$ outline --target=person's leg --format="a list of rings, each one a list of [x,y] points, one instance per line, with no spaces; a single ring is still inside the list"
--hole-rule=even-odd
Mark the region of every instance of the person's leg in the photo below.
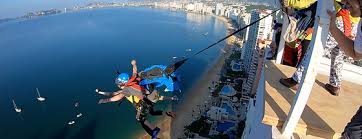
[[[148,120],[144,120],[141,124],[142,126],[146,131],[152,138],[153,139],[157,138],[158,133],[160,132],[160,128],[153,126]]]
[[[331,85],[333,85],[335,87],[340,87],[341,85],[342,78],[342,74],[341,73],[343,68],[343,64],[344,52],[339,49],[341,48],[338,47],[336,47],[332,49],[331,54],[331,61],[330,76],[329,80]]]
[[[163,75],[163,70],[160,68],[156,67],[146,72],[146,78],[148,79],[152,79],[158,77],[162,77]]]
[[[307,52],[309,48],[307,48],[307,49],[302,60],[297,67],[297,69],[294,73],[291,78],[281,79],[280,78],[280,83],[289,88],[294,89],[292,90],[297,90],[299,86],[300,81],[301,81],[304,69],[304,65],[306,65],[307,60],[306,58],[308,54]]]
[[[304,56],[302,60],[298,66],[297,65],[297,69],[294,73],[292,77],[292,79],[298,83],[300,83],[304,69],[304,65],[306,64],[307,60],[306,61],[306,56]]]
[[[146,120],[144,121],[140,121],[140,123],[143,129],[151,136],[152,136],[152,130],[155,128],[151,128],[152,125]]]
[[[159,99],[160,98],[159,93],[157,90],[153,90],[149,95],[147,95],[145,102],[146,100],[146,102],[151,104],[156,103]],[[151,102],[152,103],[149,102],[150,100]]]
[[[153,125],[147,120],[146,119],[143,115],[140,121],[139,119],[139,121],[140,123],[143,128],[152,138],[152,139],[156,137],[157,137],[158,134],[160,130],[160,128],[156,127]]]
[[[342,74],[341,73],[343,68],[343,64],[344,52],[339,49],[339,47],[335,47],[331,49],[331,64],[330,71],[329,84],[325,84],[325,86],[324,86],[327,91],[333,95],[337,96],[339,95],[342,78]]]
[[[118,101],[124,98],[125,96],[123,94],[119,94],[110,98],[104,99],[100,99],[98,103],[98,104],[102,104],[112,102]]]
[[[166,67],[165,72],[167,75],[170,75],[177,70],[180,66],[186,62],[187,58],[185,59],[184,59],[168,66]]]
[[[157,132],[156,135],[159,131],[159,128],[156,127],[149,122],[146,118],[147,113],[149,113],[149,111],[145,109],[149,109],[146,105],[145,103],[144,103],[139,105],[135,108],[137,108],[136,119],[141,125],[148,134],[153,137],[155,134],[155,132]]]
[[[305,54],[306,54],[307,50],[309,46],[310,42],[309,40],[304,40],[301,42],[302,48],[301,55],[300,59],[303,59]],[[301,63],[300,61],[298,64]]]
[[[155,111],[153,107],[151,107],[149,113],[154,116],[157,116],[162,115],[163,111],[159,110]]]
[[[150,67],[139,73],[139,77],[143,79],[146,79],[151,80],[158,77],[162,77],[164,73],[164,69],[167,67],[163,65],[154,65]]]
[[[159,99],[160,101],[167,100],[172,100],[177,101],[178,99],[178,97],[176,95],[172,97],[160,96]]]
[[[157,127],[153,125],[147,120],[146,120],[142,123],[149,129],[151,129],[151,131],[155,129]]]

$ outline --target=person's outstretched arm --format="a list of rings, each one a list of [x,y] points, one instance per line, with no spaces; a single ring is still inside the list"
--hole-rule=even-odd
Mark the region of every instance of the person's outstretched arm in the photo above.
[[[115,92],[104,92],[99,89],[96,89],[95,92],[101,95],[108,96],[115,96],[123,92],[122,91],[122,90]]]
[[[346,36],[345,36],[343,32],[338,29],[335,22],[336,20],[336,14],[333,12],[329,10],[328,9],[328,13],[331,18],[330,25],[329,29],[331,33],[334,38],[338,43],[338,47],[342,49],[345,53],[347,55],[351,57],[356,60],[362,58],[362,53],[359,53],[355,52],[354,47],[354,41],[349,38]],[[358,28],[359,30],[362,28]],[[362,45],[362,44],[358,44],[361,45]]]
[[[136,76],[138,74],[137,69],[136,60],[132,60],[131,63],[133,67],[132,74],[134,76]]]
[[[160,96],[159,99],[160,101],[165,100],[172,100],[177,101],[178,99],[178,97],[176,96],[170,97],[164,96]]]
[[[106,103],[119,101],[124,98],[124,95],[123,94],[119,94],[119,95],[114,96],[110,98],[104,99],[100,99],[98,103],[98,104],[102,104]]]
[[[98,104],[102,104],[106,103],[119,101],[123,99],[125,96],[126,95],[121,94],[117,94],[119,95],[116,95],[110,98],[104,99],[100,99],[98,103]]]

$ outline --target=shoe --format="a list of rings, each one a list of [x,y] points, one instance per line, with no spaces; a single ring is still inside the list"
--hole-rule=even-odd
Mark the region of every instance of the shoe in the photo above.
[[[167,110],[166,115],[172,118],[175,118],[176,116],[175,112],[168,111]]]
[[[335,96],[338,96],[340,91],[340,87],[334,87],[333,85],[329,84],[325,84],[324,88],[331,94]]]
[[[289,88],[293,90],[297,90],[299,86],[299,83],[292,78],[288,78],[284,79],[283,78],[279,80],[280,83]]]
[[[160,128],[156,127],[156,128],[152,130],[152,139],[157,139],[157,136],[160,131]]]

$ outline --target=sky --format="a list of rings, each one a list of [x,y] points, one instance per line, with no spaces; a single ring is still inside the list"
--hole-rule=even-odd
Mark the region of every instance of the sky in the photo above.
[[[111,2],[128,1],[126,0],[0,0],[0,19],[4,18],[8,18],[21,16],[29,12],[33,11],[44,10],[52,8],[56,8],[61,9],[68,7],[71,7],[79,5],[83,5],[92,2]]]

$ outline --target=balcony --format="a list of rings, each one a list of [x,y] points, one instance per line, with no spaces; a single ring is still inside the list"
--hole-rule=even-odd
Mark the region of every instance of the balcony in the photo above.
[[[318,74],[306,106],[302,114],[294,131],[294,137],[299,136],[299,138],[309,137],[332,138],[339,138],[343,132],[344,128],[351,118],[356,112],[362,103],[362,86],[348,81],[343,81],[340,96],[334,96],[328,93],[323,87],[324,83],[328,83],[328,76]],[[283,86],[283,85],[279,83],[279,79],[282,78],[290,77],[296,69],[288,66],[276,64],[272,61],[266,61],[264,69],[265,81],[264,104],[264,114],[262,118],[262,123],[274,127],[276,127],[280,130],[286,120],[296,92]]]

